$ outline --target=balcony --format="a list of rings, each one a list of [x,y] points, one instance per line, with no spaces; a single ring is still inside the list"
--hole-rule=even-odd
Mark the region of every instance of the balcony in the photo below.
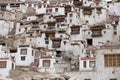
[[[78,1],[74,1],[74,3],[72,3],[76,6],[74,7],[78,7],[82,6],[83,2],[81,1],[82,2]]]
[[[53,38],[52,41],[52,47],[55,48],[60,48],[61,46],[61,38]]]
[[[65,7],[65,13],[71,12],[71,6],[67,5]]]
[[[39,25],[32,25],[32,28],[39,28]]]
[[[102,37],[102,34],[93,34],[90,36],[95,37]]]
[[[20,7],[20,4],[10,4],[10,7]]]
[[[86,15],[91,15],[92,13],[92,11],[83,11],[83,14]]]
[[[92,35],[90,36],[95,37],[102,37],[103,35],[102,34],[102,30],[105,29],[105,25],[97,25],[95,26],[94,26],[90,28],[92,32]]]
[[[51,29],[49,30],[54,29],[55,29],[55,26],[48,26],[47,30],[48,29]]]

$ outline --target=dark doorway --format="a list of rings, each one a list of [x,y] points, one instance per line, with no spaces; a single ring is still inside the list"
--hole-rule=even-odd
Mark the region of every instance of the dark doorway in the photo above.
[[[88,46],[92,46],[93,42],[93,40],[91,39],[87,39],[87,42]]]

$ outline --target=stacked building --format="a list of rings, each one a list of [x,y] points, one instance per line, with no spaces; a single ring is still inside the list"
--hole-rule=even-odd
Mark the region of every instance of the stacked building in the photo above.
[[[11,69],[31,68],[35,68],[38,72],[42,73],[57,74],[61,74],[69,76],[69,80],[119,80],[120,70],[120,14],[118,9],[120,5],[119,0],[113,0],[108,2],[103,0],[52,0],[25,0],[1,0],[0,5],[0,23],[1,31],[0,48],[0,77],[2,78],[6,77],[10,75],[9,73]],[[114,8],[114,10],[111,9]]]

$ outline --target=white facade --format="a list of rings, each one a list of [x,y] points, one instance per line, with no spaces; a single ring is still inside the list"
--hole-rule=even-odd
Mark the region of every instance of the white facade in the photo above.
[[[40,4],[40,5],[36,7],[36,13],[39,14],[46,13],[46,4],[42,4],[44,3]]]
[[[55,73],[55,69],[54,65],[55,61],[55,58],[51,56],[41,56],[39,60],[39,64],[38,68],[39,66],[39,71],[42,72]]]
[[[0,66],[0,77],[4,78],[10,75],[9,72],[11,69],[15,69],[15,62],[8,58],[0,58],[0,63],[3,62],[5,62],[6,65],[4,66]],[[1,63],[1,65],[2,65],[2,64]],[[3,67],[5,68],[2,68]]]
[[[80,25],[79,15],[75,12],[74,11],[72,12],[67,13],[66,22],[66,24],[70,25],[68,26],[76,25]]]
[[[30,66],[31,63],[34,62],[34,55],[32,47],[29,45],[28,45],[24,47],[24,44],[22,48],[22,46],[17,48],[17,52],[18,51],[16,55],[15,56],[15,60],[16,66]],[[23,51],[22,52],[22,50],[23,50]]]
[[[84,7],[83,9],[80,10],[80,22],[81,22],[81,24],[88,24],[88,25],[100,24],[100,23],[103,23],[106,22],[106,19],[107,19],[107,12],[106,12],[106,9],[103,9],[102,7],[100,11],[97,10],[97,8],[94,8],[94,7],[93,8],[92,7],[90,8],[90,7]],[[88,10],[86,10],[87,8]],[[99,7],[98,7],[99,8]],[[84,10],[85,10],[85,11]],[[83,11],[84,11],[84,12]]]
[[[13,28],[14,23],[10,21],[0,20],[0,25],[1,23],[0,29],[1,27],[0,34],[4,36],[8,34],[8,32],[10,32]]]
[[[100,80],[106,80],[115,79],[119,80],[120,78],[119,76],[120,72],[120,68],[118,67],[106,67],[105,64],[105,59],[104,55],[109,54],[119,54],[119,50],[118,45],[116,48],[115,46],[111,47],[110,46],[106,47],[105,46],[97,49],[96,50],[96,54],[95,52],[96,56],[96,59],[88,58],[84,58],[84,61],[82,57],[82,60],[80,60],[80,71],[78,72],[74,72],[68,73],[66,72],[67,75],[72,76],[69,80],[75,80],[73,79],[80,80],[88,79],[97,80],[95,79]],[[90,61],[95,61],[95,67],[91,68],[89,67],[90,63]],[[86,61],[86,68],[83,67],[83,62]],[[74,74],[75,76],[72,75]],[[112,64],[111,62],[110,64]]]
[[[116,15],[120,15],[119,6],[120,8],[120,2],[116,2],[118,3],[111,3],[106,5],[105,8],[109,10],[108,11],[110,12],[110,14],[114,15],[112,14]]]
[[[46,13],[54,14],[59,15],[64,15],[65,13],[65,8],[62,6],[48,6],[46,9]]]

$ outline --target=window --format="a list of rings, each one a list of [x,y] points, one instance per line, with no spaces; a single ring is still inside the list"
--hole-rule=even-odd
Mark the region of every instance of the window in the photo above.
[[[87,33],[90,35],[90,32]]]
[[[49,9],[49,12],[52,12],[52,9]]]
[[[61,51],[56,51],[56,57],[61,57],[62,56]]]
[[[12,69],[14,69],[14,64],[12,62]]]
[[[27,28],[25,28],[25,31],[27,31]]]
[[[32,49],[32,56],[34,56],[34,51]]]
[[[4,5],[2,5],[1,8],[2,11],[5,11],[6,10],[6,6]]]
[[[27,49],[21,49],[21,54],[27,54]]]
[[[50,60],[43,60],[43,67],[50,67]]]
[[[58,8],[55,8],[55,12],[58,12]]]
[[[22,29],[19,29],[19,33],[21,30]]]
[[[41,8],[41,5],[37,6],[40,8]]]
[[[104,34],[106,34],[106,31],[103,31]]]
[[[47,5],[44,5],[44,9],[46,6]]]
[[[32,34],[29,35],[32,36]]]
[[[57,28],[59,28],[59,24],[57,24]]]
[[[61,38],[64,36],[60,35]]]
[[[46,10],[46,13],[48,13],[48,10]]]
[[[52,46],[54,48],[59,48],[61,45],[61,40],[53,40],[52,43],[53,41]]]
[[[120,22],[116,21],[115,20],[115,24],[118,24]]]
[[[105,67],[116,67],[120,66],[120,54],[105,54],[104,57]]]
[[[113,30],[117,30],[117,27],[115,26],[113,26]]]
[[[16,59],[14,58],[16,57],[11,57],[12,60]]]
[[[92,39],[87,39],[87,44],[90,46],[92,46]]]
[[[102,36],[101,29],[97,30],[92,30],[92,37],[101,37]]]
[[[86,68],[86,61],[83,61],[83,67]]]
[[[89,23],[88,19],[87,21],[86,19],[86,23]]]
[[[29,39],[29,41],[32,41],[32,39]]]
[[[72,23],[72,19],[70,19],[70,23]]]
[[[115,30],[113,34],[116,35],[117,35],[117,32]]]
[[[25,58],[25,56],[21,56],[21,61],[25,61],[26,56]]]
[[[12,3],[11,2],[10,7],[20,7],[20,4],[15,3],[17,4],[13,3]],[[28,4],[28,6],[29,6],[29,5]]]
[[[47,40],[46,39],[45,44],[49,44],[49,41]]]
[[[7,62],[5,61],[0,61],[0,68],[6,68],[6,66]]]
[[[32,5],[33,4],[28,4],[28,7],[31,7]]]
[[[70,17],[74,16],[72,15],[74,14],[69,14]]]
[[[71,27],[71,34],[79,34],[80,32],[80,27]]]
[[[49,36],[45,37],[45,44],[49,44],[49,37],[47,37]]]
[[[63,41],[64,45],[66,45],[66,41]]]
[[[90,61],[89,66],[89,67],[94,68],[95,66],[95,61]]]
[[[43,27],[46,28],[46,26]]]

